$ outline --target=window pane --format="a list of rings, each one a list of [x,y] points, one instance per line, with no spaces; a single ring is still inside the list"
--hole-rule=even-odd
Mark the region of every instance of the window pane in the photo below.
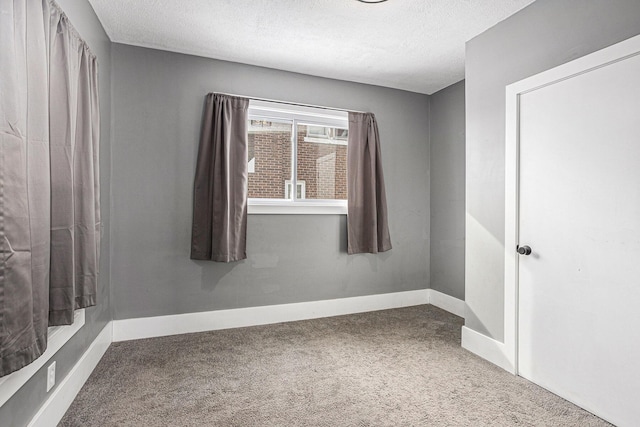
[[[297,134],[298,141],[297,164],[297,182],[304,182],[304,199],[347,199],[346,170],[347,146],[347,130],[327,127],[302,125],[298,125]],[[298,194],[302,189],[298,188]]]
[[[248,128],[249,146],[249,153],[248,157],[249,167],[248,198],[260,198],[285,199],[285,182],[291,180],[292,132],[292,124],[274,121],[250,119]]]

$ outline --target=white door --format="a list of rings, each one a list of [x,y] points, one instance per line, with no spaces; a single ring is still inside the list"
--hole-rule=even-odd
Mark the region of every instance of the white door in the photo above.
[[[518,374],[620,426],[640,426],[640,56],[632,56],[523,94],[520,98],[519,244],[531,246],[531,255],[518,255]]]

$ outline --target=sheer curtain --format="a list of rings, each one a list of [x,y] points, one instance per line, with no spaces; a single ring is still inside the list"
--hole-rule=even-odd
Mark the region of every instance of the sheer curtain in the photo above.
[[[204,114],[195,175],[191,251],[191,259],[230,262],[246,259],[246,241],[248,178],[248,140],[247,127],[249,99],[221,94],[210,93],[206,97]]]
[[[348,242],[348,254],[367,253],[375,253],[387,251],[392,248],[388,227],[388,215],[378,129],[375,117],[372,113],[359,113],[349,112],[348,166],[348,216],[347,220]]]
[[[46,350],[47,329],[50,324],[72,323],[73,309],[95,304],[99,237],[99,213],[97,169],[99,134],[96,61],[56,4],[46,0],[4,0],[0,7],[0,121],[0,376],[6,375],[30,363]],[[50,277],[57,279],[51,283],[58,288],[72,288],[72,292],[50,292]],[[65,36],[74,41],[64,44],[54,42]],[[50,296],[54,302],[54,315],[50,316]],[[61,268],[60,259],[73,259]],[[60,217],[71,217],[72,221],[59,222]],[[60,208],[60,200],[72,200]],[[60,311],[71,313],[71,317],[59,315]],[[50,57],[66,59],[49,62]],[[58,176],[70,170],[62,180]],[[60,233],[65,234],[65,239],[57,238]],[[65,114],[73,119],[62,119]]]

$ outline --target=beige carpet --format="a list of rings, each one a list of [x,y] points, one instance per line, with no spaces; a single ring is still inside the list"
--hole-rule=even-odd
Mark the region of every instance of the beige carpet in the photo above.
[[[521,378],[515,377],[459,347],[462,319],[432,306],[418,306],[407,308],[290,323],[115,343],[109,349],[61,422],[61,426],[497,426],[602,426],[608,424],[593,415]]]

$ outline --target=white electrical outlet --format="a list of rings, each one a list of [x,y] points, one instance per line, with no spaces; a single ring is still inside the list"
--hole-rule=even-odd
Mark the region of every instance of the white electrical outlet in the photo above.
[[[47,372],[47,391],[48,393],[55,384],[56,377],[55,374],[56,363],[55,361],[48,367]]]

